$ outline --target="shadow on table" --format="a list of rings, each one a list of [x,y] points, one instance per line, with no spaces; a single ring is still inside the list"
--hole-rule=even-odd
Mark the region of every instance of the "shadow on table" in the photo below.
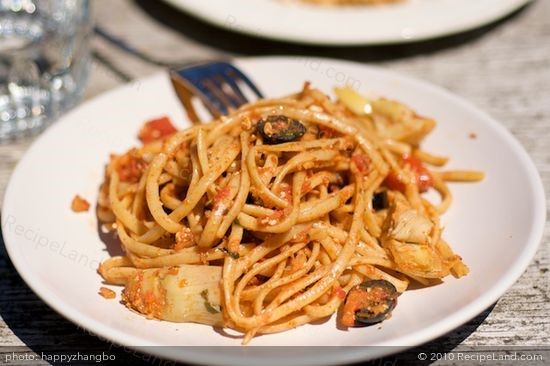
[[[8,257],[4,245],[0,235],[0,317],[9,329],[2,333],[12,332],[28,347],[39,355],[43,352],[47,355],[60,354],[74,354],[78,352],[88,354],[98,354],[115,355],[117,364],[148,365],[173,365],[172,361],[164,361],[154,356],[144,355],[132,350],[124,348],[99,338],[78,327],[58,314],[37,297],[23,281],[16,271]],[[416,355],[420,352],[446,352],[452,350],[473,332],[492,311],[494,305],[475,318],[457,329],[434,341],[406,352],[380,360],[373,361],[372,365],[390,365],[402,364],[405,359],[407,365],[422,364],[426,366],[429,362],[416,361]],[[26,354],[26,347],[0,347],[0,355],[13,353]],[[98,364],[94,361],[77,363],[80,364]],[[107,360],[100,364],[109,364]]]
[[[480,38],[507,22],[522,15],[531,5],[527,5],[504,18],[482,27],[455,35],[442,37],[431,40],[415,42],[406,44],[366,46],[352,46],[338,47],[301,45],[269,40],[265,39],[261,41],[256,37],[228,31],[201,21],[163,2],[144,0],[135,0],[136,4],[153,19],[167,27],[198,43],[232,54],[248,56],[265,55],[294,55],[338,58],[366,62],[375,62],[410,57],[417,55],[434,53],[449,48],[456,47]]]
[[[78,352],[88,355],[92,354],[97,355],[103,352],[108,355],[115,355],[117,364],[146,365],[151,365],[152,356],[134,355],[134,351],[130,350],[100,339],[94,335],[70,322],[53,310],[32,292],[16,271],[7,254],[1,233],[0,234],[0,333],[3,337],[11,330],[26,346],[39,355],[43,352],[46,356],[56,354],[74,354]],[[25,347],[7,346],[0,345],[0,361],[7,354],[18,354],[24,356],[28,353]],[[92,361],[88,362],[72,362],[72,364],[105,364],[105,362]],[[156,358],[156,365],[164,365],[164,361]],[[39,363],[29,361],[28,364],[35,364]],[[22,361],[16,364],[27,364]],[[1,321],[5,322],[5,326],[1,325]],[[150,362],[146,362],[144,358],[148,358]],[[8,343],[6,338],[1,341]],[[98,289],[89,289],[93,292]]]
[[[419,366],[428,365],[434,362],[429,360],[418,360],[418,354],[423,353],[428,355],[433,354],[448,354],[458,346],[483,323],[492,311],[496,304],[495,303],[471,320],[463,325],[448,333],[432,341],[393,356],[387,357],[374,364],[381,366],[384,365],[396,365]]]

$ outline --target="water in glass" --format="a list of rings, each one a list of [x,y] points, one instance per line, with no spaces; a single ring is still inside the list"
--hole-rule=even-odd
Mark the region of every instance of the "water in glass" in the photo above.
[[[88,0],[0,0],[0,141],[40,131],[50,122],[54,120],[64,111],[73,106],[81,95],[87,78],[90,62],[90,54],[89,45],[91,33],[91,24]]]

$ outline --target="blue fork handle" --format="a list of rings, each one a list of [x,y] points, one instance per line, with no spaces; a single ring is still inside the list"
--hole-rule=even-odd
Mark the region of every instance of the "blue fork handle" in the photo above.
[[[214,79],[216,75],[226,75],[230,78],[232,77],[225,72],[228,70],[235,73],[242,81],[246,83],[259,98],[265,98],[261,92],[249,78],[237,68],[228,62],[211,62],[203,64],[206,67],[196,68],[184,68],[179,70],[175,70],[180,76],[188,80],[197,87],[202,84],[202,80],[207,78]]]
[[[226,114],[229,112],[227,105],[237,108],[246,103],[247,99],[240,90],[237,84],[236,80],[240,80],[246,84],[254,93],[259,98],[264,98],[262,93],[246,75],[230,63],[221,61],[219,62],[206,62],[177,70],[173,70],[171,74],[176,74],[178,79],[194,94],[200,97],[213,115]],[[235,97],[227,95],[214,94],[212,90],[205,81],[205,79],[218,86],[218,91],[221,90],[221,83],[226,82],[229,87],[234,91]],[[217,80],[221,77],[223,80]],[[225,99],[226,103],[221,99]]]

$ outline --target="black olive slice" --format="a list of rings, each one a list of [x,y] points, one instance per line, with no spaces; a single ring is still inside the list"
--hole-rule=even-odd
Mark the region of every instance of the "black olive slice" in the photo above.
[[[389,207],[389,203],[387,193],[387,191],[382,191],[374,194],[372,198],[372,208],[377,211],[380,210],[385,209]]]
[[[295,141],[300,138],[305,134],[306,130],[305,126],[300,122],[294,119],[292,119],[283,115],[271,115],[264,119],[261,119],[257,122],[256,127],[257,132],[261,135],[264,143],[269,144],[276,144]]]
[[[346,297],[343,308],[341,321],[344,326],[364,326],[374,324],[383,321],[391,314],[397,303],[398,292],[394,286],[389,282],[385,280],[368,280],[351,289]]]

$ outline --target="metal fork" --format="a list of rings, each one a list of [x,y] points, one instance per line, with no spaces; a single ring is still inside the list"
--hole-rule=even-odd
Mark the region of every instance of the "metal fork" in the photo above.
[[[257,98],[263,98],[262,93],[246,75],[232,64],[224,61],[183,63],[168,62],[152,57],[137,49],[120,38],[100,27],[96,26],[95,33],[110,43],[128,53],[146,62],[160,66],[170,68],[170,77],[174,88],[190,119],[194,123],[202,123],[193,105],[192,100],[194,96],[198,97],[212,115],[216,117],[227,114],[233,109],[235,109],[248,102],[246,95],[243,88],[248,88]]]
[[[198,97],[212,115],[216,118],[228,114],[231,110],[236,109],[244,104],[248,103],[248,99],[244,93],[242,88],[247,87],[257,98],[263,98],[263,95],[251,80],[241,71],[233,65],[227,62],[219,61],[215,62],[205,62],[176,70],[171,70],[170,73],[172,84],[190,119],[194,123],[202,123],[193,105],[192,100],[193,96]]]

